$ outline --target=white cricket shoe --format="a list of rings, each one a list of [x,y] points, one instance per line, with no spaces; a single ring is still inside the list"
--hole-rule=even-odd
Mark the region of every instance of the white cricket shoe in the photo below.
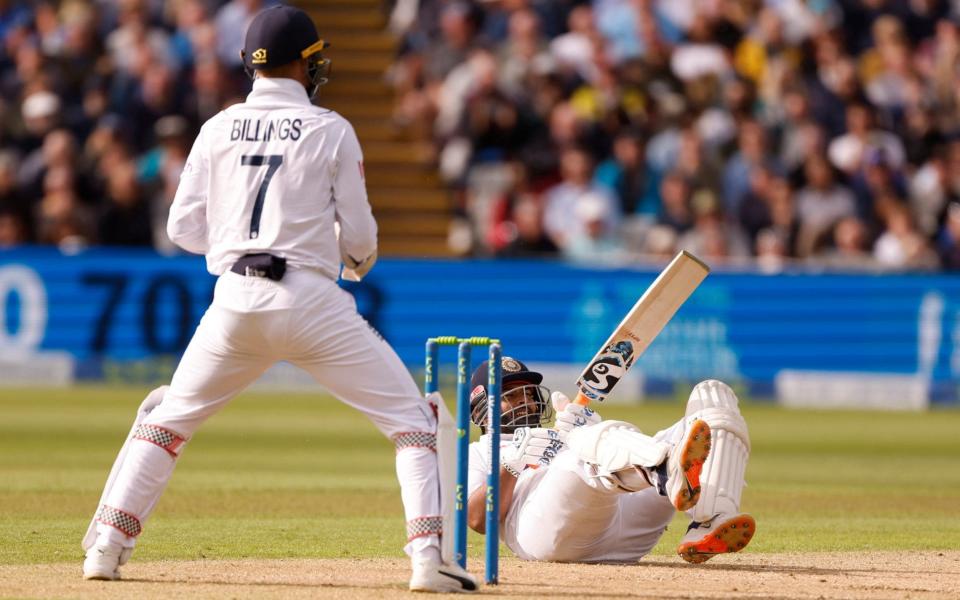
[[[685,511],[694,507],[699,499],[701,490],[700,475],[704,464],[708,457],[711,445],[711,428],[704,420],[694,419],[688,425],[683,438],[672,451],[667,461],[667,470],[666,493],[674,507],[679,511]]]
[[[737,552],[741,550],[747,546],[755,533],[756,525],[754,518],[750,515],[745,513],[731,515],[718,515],[709,521],[705,522],[691,522],[687,532],[678,547],[678,553],[685,561],[696,564],[702,563],[719,554]]]
[[[471,593],[479,590],[476,578],[457,564],[442,563],[428,559],[421,561],[413,561],[413,572],[409,585],[409,591],[445,593]]]
[[[132,554],[133,548],[125,548],[117,544],[98,545],[88,549],[83,565],[83,577],[87,580],[102,580],[111,581],[120,579],[119,567],[126,564]]]

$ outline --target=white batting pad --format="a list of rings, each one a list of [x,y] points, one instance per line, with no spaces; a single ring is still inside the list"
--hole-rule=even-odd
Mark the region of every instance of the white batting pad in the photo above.
[[[646,467],[653,467],[663,462],[669,453],[670,446],[644,434],[632,424],[621,421],[605,421],[597,424],[577,428],[570,432],[567,442],[570,448],[574,450],[582,461],[597,466],[602,473],[609,474],[635,466]]]
[[[708,521],[719,514],[739,514],[742,491],[745,485],[744,476],[750,452],[750,441],[747,425],[739,411],[737,397],[729,386],[717,380],[708,380],[696,385],[691,394],[686,411],[687,416],[694,416],[702,419],[710,425],[712,433],[712,445],[710,454],[704,465],[700,480],[702,486],[700,499],[692,512],[692,518],[697,522]]]
[[[446,564],[455,562],[454,549],[454,516],[456,501],[456,429],[455,422],[439,392],[433,392],[427,396],[428,403],[437,407],[438,420],[436,442],[437,458],[440,488],[442,524],[441,545],[441,557]]]
[[[128,448],[136,430],[149,413],[161,403],[169,386],[163,385],[151,391],[138,408],[134,422],[126,439],[117,456],[110,472],[97,508],[81,543],[83,550],[87,550],[94,545],[97,535],[96,526],[97,522],[96,518],[97,514],[113,487],[117,476],[128,452]]]

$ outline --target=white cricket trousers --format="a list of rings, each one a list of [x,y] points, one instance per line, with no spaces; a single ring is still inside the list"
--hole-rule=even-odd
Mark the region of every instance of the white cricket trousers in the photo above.
[[[363,412],[385,436],[396,442],[396,465],[407,522],[407,552],[415,556],[438,549],[441,520],[435,444],[436,421],[434,413],[391,346],[358,314],[353,297],[320,273],[307,270],[289,270],[281,282],[227,273],[218,279],[213,303],[205,313],[174,374],[170,387],[159,406],[149,413],[130,440],[122,466],[98,513],[98,534],[132,547],[134,537],[167,484],[182,444],[189,440],[200,425],[277,361],[284,360],[304,369],[341,401]]]
[[[505,542],[522,559],[565,562],[635,562],[651,551],[676,513],[668,498],[660,495],[653,486],[636,492],[606,489],[571,449],[559,453],[521,505],[512,510],[505,524]],[[653,436],[655,440],[675,444],[682,438],[685,424],[681,421]]]

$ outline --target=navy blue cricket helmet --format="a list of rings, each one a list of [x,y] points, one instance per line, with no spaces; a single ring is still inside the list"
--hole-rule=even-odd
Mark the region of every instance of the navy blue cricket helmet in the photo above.
[[[549,400],[550,392],[547,388],[541,385],[543,378],[542,373],[530,370],[522,361],[504,355],[501,359],[501,381],[504,388],[510,382],[521,381],[527,384],[501,393],[501,400],[507,402],[510,408],[502,412],[501,417],[502,433],[511,434],[517,427],[538,427],[548,422],[553,416],[553,409]],[[471,378],[470,411],[471,421],[486,433],[488,396],[488,361],[484,360],[473,372]]]

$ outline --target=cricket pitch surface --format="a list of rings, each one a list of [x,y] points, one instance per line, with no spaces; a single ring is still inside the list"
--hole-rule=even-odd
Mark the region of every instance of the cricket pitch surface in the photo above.
[[[718,557],[703,565],[688,565],[677,557],[654,556],[632,565],[588,565],[526,562],[511,558],[502,559],[499,586],[482,586],[480,595],[518,598],[639,598],[904,599],[956,598],[960,583],[960,551],[929,551],[766,554],[743,553]],[[416,597],[405,589],[410,567],[406,559],[258,559],[140,562],[134,561],[123,568],[124,580],[116,582],[88,582],[81,579],[80,562],[39,565],[0,566],[0,598],[181,598],[385,598]],[[473,573],[482,575],[482,563],[478,560],[471,565]]]

